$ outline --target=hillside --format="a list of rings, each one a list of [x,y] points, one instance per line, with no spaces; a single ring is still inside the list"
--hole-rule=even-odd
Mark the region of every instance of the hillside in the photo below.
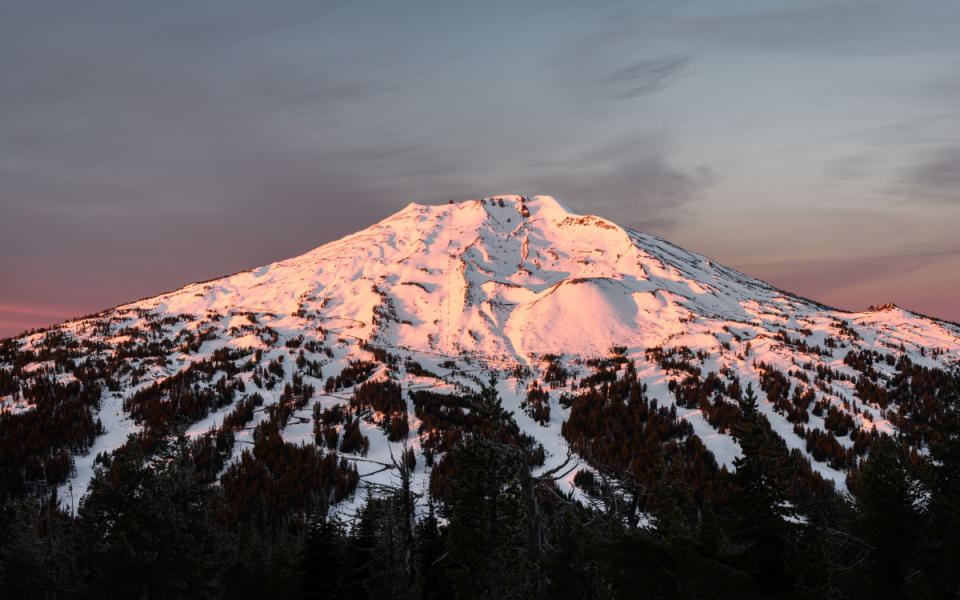
[[[825,480],[844,490],[846,473],[865,455],[876,433],[902,432],[921,453],[937,420],[936,378],[960,358],[960,328],[890,305],[860,313],[842,312],[790,294],[659,239],[597,217],[577,215],[550,197],[503,196],[437,206],[412,205],[373,226],[294,258],[181,289],[4,341],[0,347],[0,392],[6,445],[4,495],[17,493],[41,472],[59,487],[60,502],[76,509],[101,455],[116,450],[132,433],[144,436],[184,432],[195,440],[218,440],[208,475],[215,481],[254,444],[257,427],[271,421],[284,442],[324,445],[342,461],[332,476],[347,489],[396,481],[393,459],[410,449],[415,488],[425,493],[444,444],[433,437],[426,405],[445,395],[479,391],[496,372],[496,389],[522,431],[543,446],[543,472],[562,467],[561,489],[572,490],[575,473],[618,462],[593,428],[566,422],[590,412],[576,400],[626,378],[639,385],[655,407],[673,408],[681,426],[671,437],[677,442],[696,435],[720,466],[731,470],[740,450],[730,431],[732,408],[749,383],[756,390],[769,426]],[[337,498],[349,505],[361,495],[345,492]]]

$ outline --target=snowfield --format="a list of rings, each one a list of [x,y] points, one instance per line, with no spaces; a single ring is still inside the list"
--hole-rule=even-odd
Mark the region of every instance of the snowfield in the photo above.
[[[157,339],[202,340],[197,351],[171,353],[164,364],[138,364],[144,375],[122,380],[119,392],[104,392],[99,416],[105,431],[85,455],[76,457],[76,474],[60,492],[62,501],[75,507],[87,488],[96,454],[116,448],[141,427],[123,411],[123,397],[183,370],[223,348],[261,349],[264,363],[285,356],[285,378],[271,389],[257,389],[250,371],[239,375],[250,391],[257,391],[266,400],[252,422],[237,434],[234,457],[250,446],[252,428],[266,417],[265,408],[277,402],[299,353],[321,365],[322,377],[304,376],[318,391],[306,408],[297,411],[282,432],[285,441],[313,442],[313,402],[326,406],[348,403],[352,389],[323,393],[324,381],[341,373],[351,360],[372,360],[374,348],[400,356],[393,375],[405,389],[476,389],[496,370],[500,395],[522,429],[537,439],[547,451],[546,471],[565,461],[569,450],[560,430],[568,412],[557,401],[562,393],[574,393],[573,382],[589,372],[583,360],[608,355],[612,346],[621,346],[660,406],[675,403],[668,383],[683,376],[652,361],[646,349],[687,347],[704,373],[726,371],[757,389],[762,411],[788,446],[806,452],[805,442],[760,391],[758,363],[815,377],[810,367],[821,365],[856,378],[858,373],[842,361],[850,349],[907,354],[916,364],[943,367],[960,360],[960,328],[892,306],[861,313],[842,312],[785,292],[653,236],[633,231],[598,217],[577,215],[551,197],[500,196],[437,206],[411,205],[377,224],[300,256],[126,305],[53,328],[76,338],[103,341],[106,353],[123,343],[122,330],[148,331]],[[374,423],[362,425],[371,445],[366,457],[354,456],[364,483],[395,483],[396,471],[389,467],[405,446],[418,448],[417,419],[411,407],[409,439],[392,443]],[[892,430],[881,407],[859,399],[851,382],[838,381],[814,390],[817,397],[853,416],[858,428]],[[552,411],[545,425],[531,419],[520,406],[532,380],[542,380],[550,359],[543,355],[560,355],[559,362],[573,375],[564,387],[548,387]],[[740,452],[735,439],[711,426],[700,410],[678,407],[678,415],[692,424],[695,433],[728,470]],[[233,407],[229,405],[190,425],[188,435],[199,435],[220,424]],[[846,474],[814,460],[813,467],[842,490]],[[420,456],[415,472],[415,489],[426,490],[429,471]],[[0,400],[6,411],[30,410],[11,395]],[[412,374],[403,364],[412,360],[437,377]],[[519,365],[533,374],[523,382],[509,375]],[[892,374],[893,367],[880,361],[875,367],[882,377]],[[44,332],[22,338],[27,347],[44,339]],[[823,426],[823,418],[811,415],[808,427]],[[380,364],[373,378],[386,376],[388,367]],[[106,318],[112,323],[109,332],[96,326]],[[275,340],[263,334],[265,327],[277,333]],[[315,350],[303,350],[308,341],[316,341]],[[572,476],[559,482],[569,488]]]

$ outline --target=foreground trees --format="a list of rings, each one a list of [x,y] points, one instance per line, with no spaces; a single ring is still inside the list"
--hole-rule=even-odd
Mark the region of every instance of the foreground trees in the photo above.
[[[163,444],[156,451],[157,460],[147,462],[139,445],[133,439],[114,456],[109,467],[98,472],[91,482],[90,495],[80,508],[78,537],[86,561],[95,566],[91,571],[90,590],[96,595],[118,594],[127,597],[215,597],[222,589],[220,579],[209,575],[222,572],[227,564],[229,547],[227,535],[215,522],[221,507],[219,489],[198,483],[186,442],[182,437],[171,446]]]
[[[793,490],[797,461],[771,432],[749,386],[737,405],[730,427],[744,451],[733,474],[717,468],[691,472],[689,457],[669,432],[680,431],[665,413],[662,424],[644,434],[656,464],[637,474],[594,467],[576,476],[583,492],[580,502],[558,491],[553,479],[571,475],[564,469],[543,471],[541,449],[520,431],[489,385],[483,393],[458,398],[459,406],[481,421],[463,433],[444,455],[445,483],[432,498],[414,499],[406,460],[397,460],[397,489],[368,489],[358,513],[341,521],[326,506],[343,487],[336,476],[310,483],[285,476],[307,451],[288,448],[266,427],[250,457],[264,461],[265,469],[244,488],[242,507],[210,482],[202,444],[135,437],[101,465],[76,517],[61,512],[44,494],[0,509],[0,598],[91,598],[254,598],[273,597],[345,599],[537,598],[944,598],[960,593],[960,396],[954,391],[944,408],[945,422],[926,458],[910,451],[903,438],[881,437],[849,483],[849,498],[828,491],[804,495]],[[640,395],[624,404],[612,394],[607,399],[611,411],[644,409]],[[575,432],[599,452],[605,448],[593,443],[588,420]],[[286,499],[266,506],[268,496]],[[235,473],[223,481],[237,486]]]
[[[770,597],[779,596],[792,590],[791,569],[797,558],[797,528],[793,520],[796,515],[796,508],[790,505],[788,485],[792,477],[791,463],[759,412],[757,399],[750,385],[739,402],[740,418],[732,430],[744,454],[733,462],[736,470],[733,476],[734,487],[729,506],[732,518],[731,539],[736,563],[756,581],[760,590]]]

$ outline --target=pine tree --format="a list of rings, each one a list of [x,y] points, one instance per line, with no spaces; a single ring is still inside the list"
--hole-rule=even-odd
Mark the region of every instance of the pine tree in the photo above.
[[[814,495],[804,506],[805,522],[802,526],[798,544],[797,582],[794,598],[814,600],[845,597],[841,592],[844,582],[849,582],[851,573],[857,573],[858,561],[864,550],[862,542],[842,529],[848,521],[852,507],[842,496],[835,494]]]
[[[38,507],[36,499],[24,499],[14,503],[9,503],[0,510],[0,598],[59,598],[80,595],[83,590],[83,572],[78,568],[77,559],[82,549],[77,545],[75,520],[51,506]]]
[[[872,448],[860,471],[849,478],[849,488],[855,500],[856,515],[852,532],[863,540],[869,549],[865,566],[860,569],[863,579],[862,584],[867,592],[875,597],[906,598],[912,595],[910,579],[915,577],[920,546],[920,534],[923,523],[922,509],[924,492],[909,454],[901,441],[889,436],[883,436]]]
[[[339,523],[325,515],[319,515],[310,523],[300,560],[300,568],[303,573],[299,597],[304,600],[312,599],[327,600],[341,598],[343,593],[344,545],[342,528]]]
[[[922,563],[925,576],[925,583],[932,595],[937,597],[960,596],[960,515],[960,368],[952,373],[950,388],[942,391],[940,399],[947,407],[939,441],[930,446],[930,461],[923,475],[929,495],[926,518],[926,535],[924,555]]]
[[[736,487],[731,504],[734,520],[731,534],[737,563],[754,577],[765,595],[772,596],[784,593],[791,589],[791,576],[796,554],[796,532],[793,524],[787,520],[796,514],[788,502],[788,484],[792,470],[788,457],[778,444],[759,410],[756,396],[750,383],[739,402],[740,418],[733,430],[743,455],[734,460],[735,471],[733,481]]]
[[[90,492],[79,508],[81,538],[85,549],[84,555],[94,576],[94,592],[101,595],[151,597],[215,597],[221,590],[221,575],[229,557],[227,553],[231,546],[224,530],[214,519],[213,511],[222,506],[218,490],[198,482],[189,452],[189,443],[181,437],[172,447],[161,441],[156,450],[156,460],[147,460],[135,436],[131,436],[126,445],[116,452],[109,469],[99,469],[90,483]]]
[[[356,526],[356,540],[359,551],[357,555],[364,563],[359,564],[357,572],[362,576],[354,581],[370,598],[399,599],[411,598],[412,581],[408,556],[412,556],[412,542],[405,534],[402,502],[398,494],[391,494],[381,497],[369,496],[360,513],[359,521]]]
[[[445,570],[449,562],[445,550],[445,537],[435,513],[433,502],[429,505],[427,515],[417,523],[415,533],[416,546],[415,559],[415,567],[418,595],[424,600],[439,600],[445,598],[452,597],[452,591]]]
[[[450,482],[449,526],[446,547],[452,564],[451,577],[457,598],[469,599],[492,598],[524,598],[527,593],[527,578],[530,568],[527,564],[525,552],[527,537],[526,519],[527,513],[520,484],[521,473],[525,467],[519,454],[505,452],[499,443],[478,435],[469,437],[464,445],[454,451],[455,473]]]
[[[512,413],[504,409],[499,394],[496,389],[498,378],[496,372],[491,372],[487,385],[483,386],[479,394],[477,395],[472,407],[472,411],[491,424],[495,433],[499,433],[505,428],[513,425],[512,420]]]
[[[451,452],[452,468],[446,511],[449,521],[446,544],[450,565],[448,571],[457,598],[522,598],[529,592],[530,566],[528,560],[529,528],[529,494],[525,493],[524,486],[530,467],[521,446],[510,440],[518,432],[510,413],[504,410],[496,388],[496,376],[492,374],[489,383],[474,399],[471,412],[483,417],[489,428],[487,433],[477,432],[469,435],[463,443]]]

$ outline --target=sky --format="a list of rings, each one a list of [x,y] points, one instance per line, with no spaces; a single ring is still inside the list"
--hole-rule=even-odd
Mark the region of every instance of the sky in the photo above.
[[[889,301],[925,314],[960,322],[960,3],[955,0],[897,1],[742,0],[456,2],[452,1],[223,0],[0,0],[0,337],[297,255],[385,218],[411,202],[436,203],[510,193],[552,195],[573,208],[657,235],[789,291],[850,311]]]

